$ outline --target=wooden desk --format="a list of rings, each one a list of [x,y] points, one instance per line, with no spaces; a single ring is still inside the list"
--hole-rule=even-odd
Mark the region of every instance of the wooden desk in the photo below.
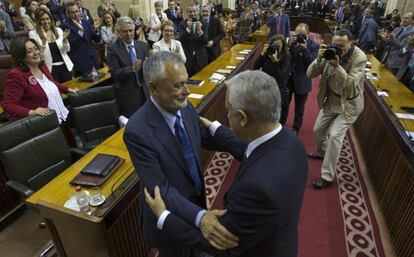
[[[69,88],[74,89],[78,88],[76,89],[82,90],[90,88],[98,85],[102,83],[111,79],[111,75],[107,66],[104,66],[104,67],[98,70],[98,72],[106,73],[105,74],[103,77],[96,81],[92,82],[80,82],[78,77],[64,83],[62,84]]]
[[[139,206],[138,202],[139,192],[139,181],[122,138],[124,129],[121,129],[106,140],[26,200],[28,204],[36,206],[44,217],[60,256],[74,256],[79,257],[88,256],[146,256],[147,250],[142,239],[139,221]],[[102,185],[101,192],[108,198],[104,205],[94,210],[92,215],[83,214],[63,207],[65,202],[75,190],[69,183],[89,161],[98,153],[106,153],[120,156],[126,160],[115,173]],[[206,81],[202,87],[190,86],[190,92],[204,95],[202,99],[189,99],[199,112],[205,113],[207,117],[213,118],[217,116],[223,121],[226,116],[224,100],[225,87],[222,83],[218,85],[208,82],[208,79],[215,70],[231,65],[237,67],[229,77],[241,71],[252,67],[259,53],[253,44],[240,44],[235,46],[229,51],[223,54],[215,61],[206,67],[199,73],[193,76],[192,79],[198,79]],[[254,50],[242,61],[237,59],[239,52],[245,49]]]
[[[372,71],[381,77],[377,80],[367,80],[365,84],[365,105],[364,110],[354,125],[356,136],[360,145],[361,151],[366,163],[369,175],[372,182],[395,249],[398,256],[410,257],[414,255],[414,239],[413,235],[414,225],[414,145],[403,131],[407,130],[414,131],[414,120],[399,120],[394,113],[405,113],[400,109],[401,105],[414,106],[414,94],[404,85],[397,80],[393,74],[389,71],[373,56],[368,56],[368,60],[372,63]],[[383,91],[388,90],[389,97],[379,97],[376,91]]]
[[[268,40],[268,36],[270,29],[266,24],[264,25],[263,25],[257,30],[251,34],[252,41],[257,42],[263,43],[267,43]]]

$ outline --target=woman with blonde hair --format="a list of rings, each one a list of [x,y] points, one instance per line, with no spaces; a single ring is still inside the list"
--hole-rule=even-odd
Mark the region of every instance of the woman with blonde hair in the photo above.
[[[42,8],[39,8],[36,13],[35,18],[35,30],[29,31],[29,37],[35,40],[41,48],[44,61],[47,67],[56,81],[62,83],[72,79],[72,74],[73,64],[67,53],[70,51],[70,45],[68,39],[69,31],[64,31],[64,33],[60,27],[56,27],[52,16],[50,12]]]
[[[167,51],[176,53],[180,55],[184,62],[185,64],[186,60],[186,57],[184,52],[180,41],[174,39],[175,31],[174,27],[174,23],[170,20],[167,20],[162,23],[161,27],[162,35],[163,35],[162,39],[157,42],[156,41],[153,45],[153,50],[154,52],[163,51]]]
[[[115,16],[113,16],[112,12],[105,12],[102,17],[102,23],[100,29],[101,37],[103,41],[105,44],[105,57],[107,54],[107,46],[111,44],[117,40],[117,35],[115,31],[115,26],[116,20]]]

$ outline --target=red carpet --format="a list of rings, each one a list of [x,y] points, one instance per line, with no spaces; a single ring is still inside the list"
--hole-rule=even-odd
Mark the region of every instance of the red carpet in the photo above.
[[[352,144],[352,140],[347,136],[341,153],[340,162],[337,168],[337,176],[336,181],[330,188],[317,191],[311,188],[310,182],[320,176],[321,161],[310,160],[308,180],[303,203],[299,225],[299,257],[338,257],[353,256],[357,257],[368,256],[385,256],[379,234],[377,223],[370,204],[365,184],[359,170],[358,163]],[[208,203],[215,209],[222,209],[222,201],[225,193],[230,186],[239,165],[232,157],[225,153],[216,153],[208,165],[205,173]],[[316,96],[318,81],[315,79],[313,90],[308,99],[306,107],[304,123],[299,136],[304,144],[307,151],[315,151],[312,130],[318,111]],[[290,128],[293,118],[293,102],[287,125]]]

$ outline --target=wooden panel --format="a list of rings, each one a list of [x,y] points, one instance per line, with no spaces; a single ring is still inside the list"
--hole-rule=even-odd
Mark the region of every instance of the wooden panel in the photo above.
[[[380,75],[380,79],[368,82],[365,86],[365,109],[354,125],[357,138],[361,147],[361,151],[367,164],[367,169],[377,195],[381,210],[386,222],[397,256],[408,257],[414,256],[414,179],[413,159],[414,155],[412,143],[407,137],[399,121],[395,116],[394,111],[400,112],[399,108],[400,104],[410,104],[414,107],[414,97],[405,86],[398,82],[394,76],[380,64],[373,56],[368,57],[373,66],[372,70]],[[377,96],[377,90],[388,89],[390,97],[384,99]],[[414,130],[414,122],[406,121],[404,126]],[[405,99],[401,99],[401,95],[405,95]]]

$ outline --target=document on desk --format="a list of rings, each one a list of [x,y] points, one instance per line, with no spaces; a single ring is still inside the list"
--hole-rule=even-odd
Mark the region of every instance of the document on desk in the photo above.
[[[205,96],[201,94],[191,93],[192,94],[188,95],[189,98],[198,99],[204,98],[202,97]]]
[[[384,91],[377,91],[377,95],[380,96],[389,97],[388,93]]]
[[[226,69],[219,69],[215,71],[218,73],[226,74],[230,74],[232,71],[233,70]]]
[[[244,60],[246,58],[242,57],[235,57],[235,59],[240,60]]]
[[[414,114],[402,113],[395,113],[398,118],[401,119],[405,119],[414,120]]]
[[[237,66],[233,66],[229,65],[224,68],[229,69],[235,69],[236,67]]]

